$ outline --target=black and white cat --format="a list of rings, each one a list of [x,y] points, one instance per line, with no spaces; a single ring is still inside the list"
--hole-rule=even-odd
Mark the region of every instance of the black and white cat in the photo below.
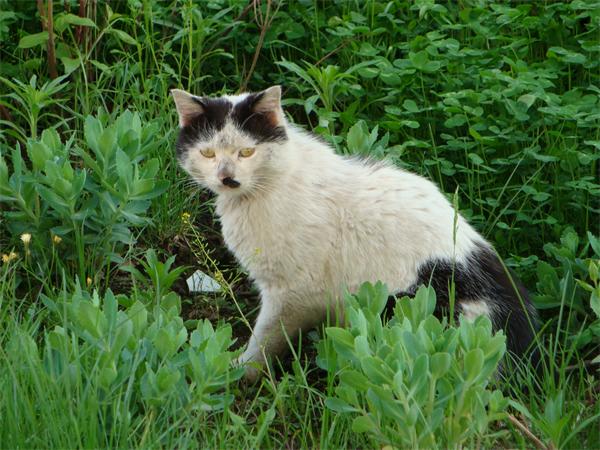
[[[261,295],[261,309],[249,342],[239,362],[265,362],[266,357],[283,351],[287,346],[284,332],[292,336],[323,321],[328,312],[339,311],[339,300],[344,289],[355,290],[365,281],[384,281],[392,293],[414,293],[418,285],[431,283],[435,287],[440,311],[448,307],[448,287],[454,279],[457,310],[469,319],[481,315],[489,316],[496,329],[505,328],[509,351],[521,356],[535,336],[531,324],[535,313],[522,286],[508,274],[491,245],[459,215],[431,181],[384,163],[375,164],[337,155],[328,145],[287,122],[280,104],[281,88],[274,86],[262,92],[212,98],[195,96],[180,90],[172,90],[179,116],[180,130],[177,146],[178,159],[183,168],[200,184],[216,193],[216,211],[220,219],[225,242],[256,283]],[[247,378],[256,378],[258,371],[247,366]]]

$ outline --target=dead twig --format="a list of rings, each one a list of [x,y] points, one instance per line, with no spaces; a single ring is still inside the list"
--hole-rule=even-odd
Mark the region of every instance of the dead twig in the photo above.
[[[349,44],[351,42],[355,40],[357,38],[353,37],[352,38],[348,38],[345,40],[333,50],[318,60],[314,65],[317,66],[319,65]]]
[[[43,5],[43,0],[36,0],[37,9],[40,16],[43,31],[46,31],[47,27],[46,28],[45,9]]]
[[[223,38],[230,34],[234,27],[237,22],[244,18],[253,7],[255,0],[249,0],[247,5],[235,19],[231,23],[226,29],[220,32],[220,35],[215,36],[215,41],[208,49],[206,53],[210,53],[216,48],[218,44],[218,40]]]
[[[80,26],[77,27],[76,32],[76,40],[79,45],[81,45],[84,35],[84,31],[85,31],[84,27],[80,25]],[[79,0],[79,7],[78,16],[83,18],[86,17],[86,0]],[[85,44],[84,47],[85,49]]]
[[[585,360],[582,363],[585,369],[590,369],[595,367],[598,370],[600,370],[600,363],[592,361],[593,360]],[[581,362],[580,364],[576,364],[567,366],[564,370],[568,372],[578,370],[581,366]]]
[[[46,9],[44,6],[43,0],[36,0],[37,9],[41,20],[42,30],[48,32],[47,50],[48,62],[48,68],[50,77],[54,79],[58,77],[56,66],[56,60],[54,39],[53,20],[53,0],[48,0],[47,7]]]
[[[240,89],[243,93],[246,89],[249,81],[255,69],[260,52],[264,43],[264,40],[266,33],[271,26],[274,19],[279,9],[280,5],[279,3],[272,15],[271,10],[272,0],[266,0],[266,9],[265,16],[263,17],[260,6],[261,0],[254,0],[253,2],[255,18],[257,23],[260,28],[260,35],[250,68],[242,84]]]
[[[53,79],[58,78],[56,57],[55,48],[54,33],[53,24],[53,0],[48,0],[47,5],[47,29],[49,36],[47,44],[48,62],[48,66],[50,77]]]
[[[11,115],[9,110],[3,105],[0,105],[0,118],[1,118],[7,121],[12,122],[12,115]]]
[[[533,434],[527,426],[520,421],[512,414],[508,414],[508,418],[510,422],[520,430],[528,439],[532,441],[535,446],[539,449],[544,450],[555,450],[554,446],[550,444],[550,445],[546,446],[542,441]]]

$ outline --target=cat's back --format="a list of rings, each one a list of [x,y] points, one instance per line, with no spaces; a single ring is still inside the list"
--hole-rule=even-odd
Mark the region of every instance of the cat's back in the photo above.
[[[449,256],[468,252],[474,244],[484,241],[452,206],[433,182],[421,176],[396,167],[390,163],[331,155],[327,169],[321,172],[321,181],[319,185],[324,186],[331,205],[335,205],[335,214],[339,215],[340,232],[349,231],[370,236],[370,243],[379,236],[386,246],[402,247],[407,253],[412,252],[437,256]]]

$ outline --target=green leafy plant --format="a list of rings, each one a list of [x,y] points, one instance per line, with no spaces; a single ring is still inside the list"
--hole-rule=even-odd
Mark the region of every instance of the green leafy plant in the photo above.
[[[5,125],[7,129],[6,133],[24,143],[27,139],[27,135],[33,139],[37,139],[39,121],[46,116],[52,119],[62,121],[61,117],[55,113],[48,111],[51,106],[58,105],[65,103],[64,99],[57,98],[59,93],[66,88],[68,83],[65,82],[65,77],[59,77],[51,81],[46,81],[39,87],[37,76],[33,75],[28,84],[18,80],[11,80],[1,77],[0,80],[9,88],[11,92],[5,95],[0,100],[0,104],[22,119],[27,125],[26,129],[18,126],[18,122],[14,122],[1,119],[0,124]],[[13,102],[6,101],[10,98]],[[4,133],[0,133],[0,137]]]
[[[63,144],[55,129],[45,130],[39,140],[29,140],[25,148],[30,164],[29,168],[19,149],[11,151],[10,170],[4,155],[0,156],[0,199],[10,207],[1,214],[7,219],[7,227],[14,236],[27,232],[33,235],[31,249],[39,265],[34,268],[42,273],[49,267],[57,236],[61,241],[60,253],[67,269],[72,262],[81,280],[94,275],[109,261],[120,261],[119,253],[127,246],[135,242],[131,227],[147,225],[150,221],[147,213],[151,199],[166,191],[169,182],[157,178],[159,167],[158,159],[151,157],[155,148],[155,125],[142,123],[139,115],[126,111],[109,125],[107,114],[100,112],[98,118],[90,116],[86,119],[85,130],[86,148],[75,145],[72,139]]]
[[[336,396],[327,399],[327,406],[334,411],[351,414],[354,418],[352,428],[355,432],[366,433],[379,445],[390,445],[402,448],[453,448],[465,445],[486,433],[490,422],[502,418],[507,401],[500,392],[489,387],[505,352],[505,337],[500,333],[493,335],[490,320],[481,316],[473,322],[461,320],[460,325],[454,328],[433,316],[436,300],[433,288],[421,287],[413,300],[406,297],[398,300],[392,319],[386,324],[380,318],[388,297],[387,288],[379,282],[375,285],[364,284],[355,295],[347,295],[345,316],[349,328],[326,327],[326,338],[320,348],[321,363],[327,370],[335,372],[338,383],[335,389]]]
[[[537,294],[534,298],[536,307],[541,310],[559,310],[552,320],[556,323],[557,335],[554,340],[555,350],[560,341],[565,348],[573,348],[587,356],[590,348],[596,353],[591,355],[595,363],[600,363],[600,355],[597,350],[600,343],[600,279],[599,275],[600,259],[600,239],[588,231],[584,241],[570,228],[563,233],[559,244],[548,243],[544,247],[545,253],[554,260],[554,264],[544,261],[538,261],[537,270],[538,279]]]
[[[72,294],[64,292],[56,298],[43,297],[44,303],[60,325],[43,332],[41,341],[35,342],[26,332],[18,332],[7,338],[0,355],[3,367],[11,369],[1,371],[3,382],[11,384],[17,397],[11,407],[0,401],[4,422],[33,426],[43,435],[53,434],[46,424],[59,424],[64,435],[53,441],[73,444],[79,439],[80,446],[105,446],[111,444],[122,446],[142,445],[148,432],[145,424],[155,424],[159,428],[151,433],[160,439],[152,444],[173,440],[182,422],[193,417],[199,422],[209,412],[222,410],[232,403],[233,395],[228,390],[229,384],[241,377],[243,369],[229,367],[238,353],[229,351],[233,342],[231,326],[213,327],[207,320],[200,321],[193,330],[187,331],[180,316],[180,301],[169,296],[164,302],[148,307],[136,299],[121,295],[116,296],[109,290],[102,297],[96,292],[91,294],[78,288]],[[95,425],[73,433],[67,424],[75,417],[86,417]],[[28,404],[32,398],[44,405],[29,415]],[[4,435],[3,442],[19,443],[19,437]],[[57,409],[61,403],[54,396],[66,398],[71,405]],[[33,436],[28,442],[35,446],[38,441]]]
[[[151,283],[156,296],[157,301],[163,296],[168,294],[170,289],[173,284],[186,269],[184,265],[171,270],[172,265],[175,261],[175,256],[169,257],[164,263],[159,260],[154,249],[148,249],[145,254],[145,261],[140,260],[140,264],[144,270],[145,274],[133,266],[129,265],[122,265],[121,270],[131,273],[136,280],[145,284]]]

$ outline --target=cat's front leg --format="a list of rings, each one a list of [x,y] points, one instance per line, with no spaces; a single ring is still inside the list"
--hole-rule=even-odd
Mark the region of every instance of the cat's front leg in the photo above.
[[[261,307],[257,320],[245,351],[238,359],[238,363],[246,365],[245,378],[250,381],[256,380],[260,370],[256,365],[264,366],[269,356],[280,354],[287,348],[287,338],[292,339],[296,337],[300,329],[305,329],[319,322],[321,316],[319,307],[308,308],[297,298],[290,298],[290,293],[278,295],[263,295]],[[254,365],[250,363],[259,363]]]
[[[248,381],[252,381],[256,380],[259,374],[259,370],[256,366],[264,366],[268,356],[282,351],[286,344],[284,332],[284,325],[282,322],[283,317],[281,305],[272,300],[267,296],[263,296],[261,308],[246,349],[237,362],[245,366],[245,377]],[[247,364],[249,363],[258,363],[256,364]]]

